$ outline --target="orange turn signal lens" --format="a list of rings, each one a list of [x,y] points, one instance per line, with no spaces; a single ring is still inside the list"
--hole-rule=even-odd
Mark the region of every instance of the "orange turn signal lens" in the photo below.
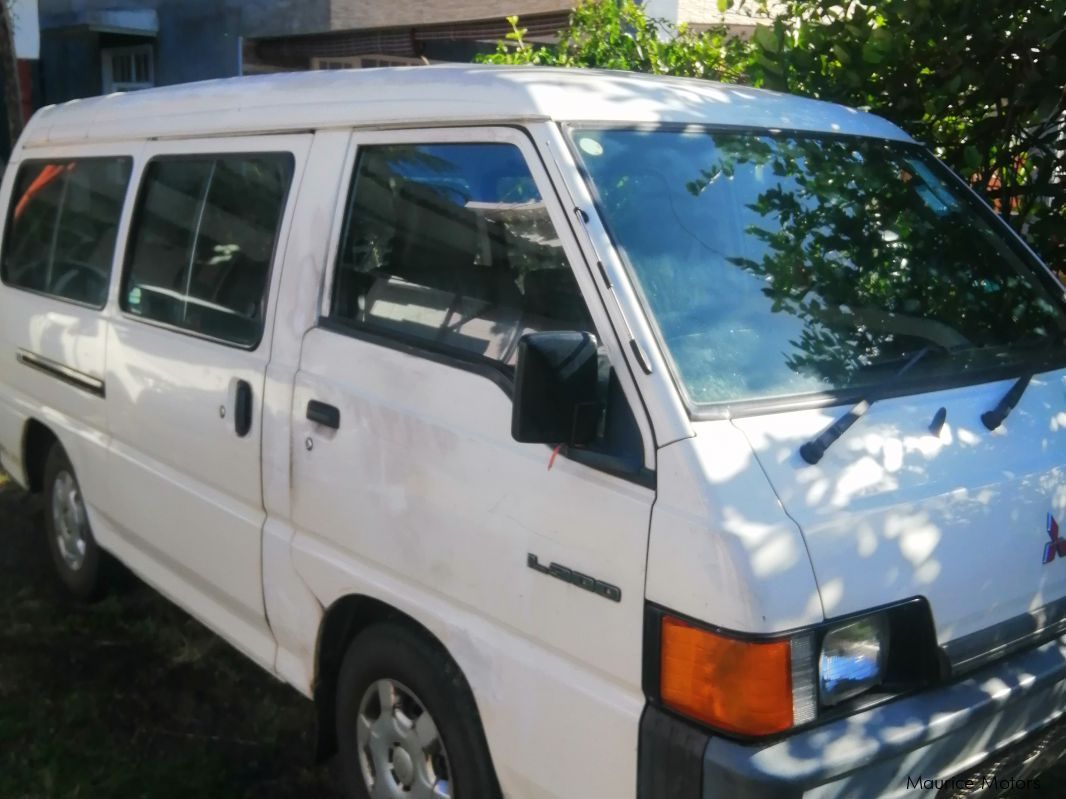
[[[766,735],[781,732],[793,726],[793,702],[790,641],[748,641],[724,636],[692,625],[670,616],[663,616],[661,624],[660,694],[664,704],[677,712],[720,729],[746,735]]]

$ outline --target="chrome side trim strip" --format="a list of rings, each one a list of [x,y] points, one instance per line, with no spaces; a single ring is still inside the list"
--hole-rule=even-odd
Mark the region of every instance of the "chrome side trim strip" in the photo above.
[[[18,349],[16,354],[17,362],[100,398],[104,398],[106,394],[104,381],[66,366],[60,363],[23,349]]]

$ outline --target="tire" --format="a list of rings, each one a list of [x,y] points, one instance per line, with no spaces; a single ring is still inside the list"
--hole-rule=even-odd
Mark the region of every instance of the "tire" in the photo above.
[[[346,798],[357,799],[388,797],[471,799],[499,799],[500,791],[471,691],[456,664],[438,646],[406,628],[389,624],[378,624],[358,635],[349,646],[338,676],[336,712],[339,774]],[[385,781],[375,792],[373,783]]]
[[[106,592],[110,561],[109,556],[100,549],[93,536],[74,469],[61,445],[55,442],[49,452],[44,470],[45,530],[49,549],[58,578],[68,593],[79,600],[89,602],[100,598]]]

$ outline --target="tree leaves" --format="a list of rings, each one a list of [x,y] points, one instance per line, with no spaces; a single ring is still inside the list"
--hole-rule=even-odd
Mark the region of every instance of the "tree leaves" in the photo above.
[[[778,53],[782,47],[782,43],[772,28],[763,25],[759,25],[754,32],[753,39],[756,45],[763,51],[767,53],[774,54]]]
[[[864,61],[871,64],[880,64],[889,57],[892,47],[892,35],[887,28],[876,28],[871,33],[863,45],[862,52]]]
[[[977,188],[985,191],[1006,220],[1029,238],[1050,264],[1066,272],[1066,0],[1026,3],[1004,0],[866,0],[863,4],[841,0],[791,0],[776,6],[778,16],[759,25],[749,39],[733,36],[721,25],[697,32],[649,17],[637,0],[587,0],[576,7],[556,47],[530,46],[514,19],[511,33],[487,62],[602,67],[742,82],[838,102],[885,116],[931,147]],[[717,0],[717,10],[767,11],[765,0]]]

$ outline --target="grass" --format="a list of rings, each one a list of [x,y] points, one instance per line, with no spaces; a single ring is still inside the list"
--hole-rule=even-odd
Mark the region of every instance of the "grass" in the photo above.
[[[40,502],[23,494],[0,473],[0,796],[4,799],[100,799],[244,797],[275,799],[334,796],[327,769],[313,765],[314,712],[309,702],[256,667],[191,618],[133,579],[122,591],[91,607],[66,600],[52,573],[42,532]]]

